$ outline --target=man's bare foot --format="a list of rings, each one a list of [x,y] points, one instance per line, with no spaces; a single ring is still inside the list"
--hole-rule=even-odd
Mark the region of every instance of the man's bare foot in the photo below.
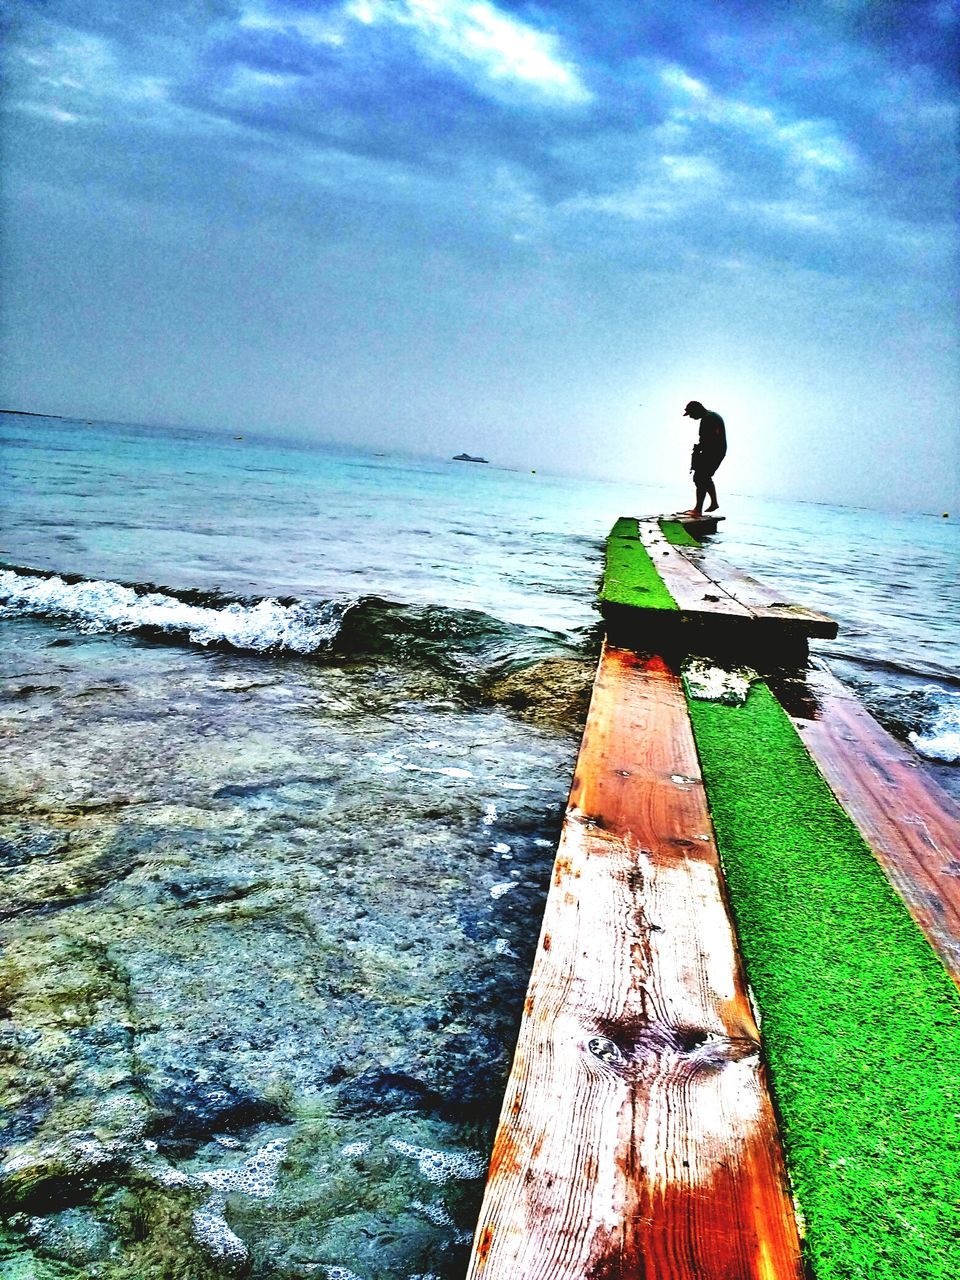
[[[719,509],[719,503],[714,503],[706,508],[706,512],[711,512],[715,511]]]
[[[699,509],[693,508],[685,511],[680,514],[694,517],[701,518],[703,513]]]

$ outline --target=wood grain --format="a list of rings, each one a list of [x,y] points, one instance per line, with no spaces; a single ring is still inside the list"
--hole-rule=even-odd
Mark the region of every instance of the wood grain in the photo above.
[[[684,556],[720,589],[724,591],[750,610],[758,619],[797,624],[807,635],[822,638],[834,638],[839,630],[836,621],[823,613],[801,606],[783,601],[782,595],[730,564],[699,548],[686,547],[681,549]]]
[[[960,986],[960,805],[925,772],[916,756],[884,730],[842,683],[826,671],[812,671],[808,682],[813,698],[806,701],[803,713],[791,714],[810,753],[837,798],[857,826],[916,921],[954,979]]]
[[[711,580],[675,546],[669,543],[656,521],[639,521],[639,535],[657,570],[681,611],[688,614],[707,614],[749,620],[751,616],[750,610]]]
[[[663,662],[604,646],[558,854],[469,1268],[468,1280],[748,1280],[800,1280],[799,1243],[758,1038],[726,903],[714,840],[683,695],[676,675]]]

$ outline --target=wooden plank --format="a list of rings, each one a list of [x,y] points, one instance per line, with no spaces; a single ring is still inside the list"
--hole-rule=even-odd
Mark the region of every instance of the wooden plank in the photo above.
[[[838,632],[837,622],[827,615],[808,608],[783,601],[782,595],[735,567],[699,548],[684,547],[680,552],[718,587],[748,608],[758,619],[797,625],[807,635],[822,638],[835,638]]]
[[[682,524],[693,537],[698,538],[711,535],[717,532],[719,523],[725,520],[725,516],[713,516],[705,515],[701,517],[696,517],[683,514],[661,517],[670,520],[675,520]]]
[[[688,715],[677,675],[661,661],[604,646],[564,826],[468,1272],[468,1280],[749,1280],[800,1280],[799,1244],[755,1022],[733,933]]]
[[[685,552],[693,563],[710,579],[724,584],[725,589],[748,606],[764,606],[779,603],[781,599],[774,590],[741,570],[716,556],[699,548],[687,548]]]
[[[788,709],[813,759],[870,848],[955,981],[960,985],[960,806],[922,767],[914,754],[895,740],[834,676],[822,670],[812,672],[808,683],[813,696],[800,711]]]
[[[711,580],[677,548],[667,541],[656,521],[639,521],[638,525],[639,535],[661,577],[682,612],[694,616],[702,615],[721,616],[749,620],[752,612]]]
[[[697,550],[670,545],[656,520],[618,521],[608,542],[608,562],[611,543],[630,544],[632,525],[639,541],[677,606],[677,612],[645,610],[645,599],[605,594],[600,603],[612,642],[659,653],[706,653],[727,661],[751,665],[764,673],[805,663],[809,634],[835,634],[835,625],[823,616],[782,604],[753,607],[737,599],[724,583],[711,580],[692,559]]]

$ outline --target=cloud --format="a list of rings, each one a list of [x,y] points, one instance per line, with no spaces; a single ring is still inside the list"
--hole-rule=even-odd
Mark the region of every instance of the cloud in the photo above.
[[[490,86],[519,85],[560,102],[581,103],[591,98],[575,65],[561,56],[557,37],[509,16],[485,0],[348,0],[347,13],[366,26],[388,23],[411,29],[417,39],[418,48],[424,56],[447,63],[461,74],[472,76],[478,73]]]
[[[130,69],[111,41],[100,35],[54,28],[42,32],[42,38],[28,46],[15,51],[9,62],[11,82],[29,93],[29,105],[17,100],[14,105],[59,122],[74,122],[81,119],[90,120],[122,107],[127,112],[149,111],[167,97],[167,79],[154,74],[138,74]]]
[[[306,48],[338,48],[353,60],[363,60],[362,32],[376,29],[403,34],[408,50],[423,62],[461,77],[479,91],[494,97],[522,93],[559,105],[587,103],[592,98],[575,63],[561,52],[559,37],[507,14],[487,0],[348,0],[340,6],[329,6],[318,12],[264,0],[241,11],[238,26],[243,31],[299,40]]]
[[[85,118],[75,113],[66,111],[49,103],[27,101],[15,101],[12,105],[12,109],[34,115],[44,119],[63,124],[74,124],[80,122]]]
[[[683,68],[671,65],[662,68],[660,78],[677,100],[670,113],[670,121],[693,132],[704,123],[728,129],[756,142],[778,148],[793,165],[828,173],[845,173],[854,168],[858,159],[856,149],[839,134],[834,123],[826,119],[791,119],[776,107],[754,103],[716,93],[704,83],[688,74]]]
[[[554,0],[534,8],[487,0],[173,0],[163,13],[145,0],[118,7],[103,0],[24,0],[26,14],[9,62],[19,70],[6,104],[25,141],[9,151],[16,166],[53,185],[108,191],[211,218],[287,220],[316,238],[379,235],[412,245],[431,237],[463,256],[497,252],[547,261],[619,264],[623,270],[662,269],[672,261],[784,264],[862,280],[919,260],[930,245],[941,263],[952,226],[951,183],[956,105],[943,93],[935,56],[911,37],[909,64],[875,23],[865,42],[832,3],[789,6],[720,0],[710,10],[691,0],[653,0],[642,7],[614,0],[596,9]],[[927,13],[928,41],[943,38],[943,21]]]

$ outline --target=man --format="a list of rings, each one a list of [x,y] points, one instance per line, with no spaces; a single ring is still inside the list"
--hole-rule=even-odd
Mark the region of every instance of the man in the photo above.
[[[700,422],[698,443],[693,446],[691,465],[696,493],[696,506],[684,514],[700,517],[704,514],[703,501],[709,495],[711,505],[706,508],[707,512],[715,511],[719,507],[713,475],[725,456],[727,447],[724,421],[720,415],[707,409],[698,401],[690,401],[683,414]]]

